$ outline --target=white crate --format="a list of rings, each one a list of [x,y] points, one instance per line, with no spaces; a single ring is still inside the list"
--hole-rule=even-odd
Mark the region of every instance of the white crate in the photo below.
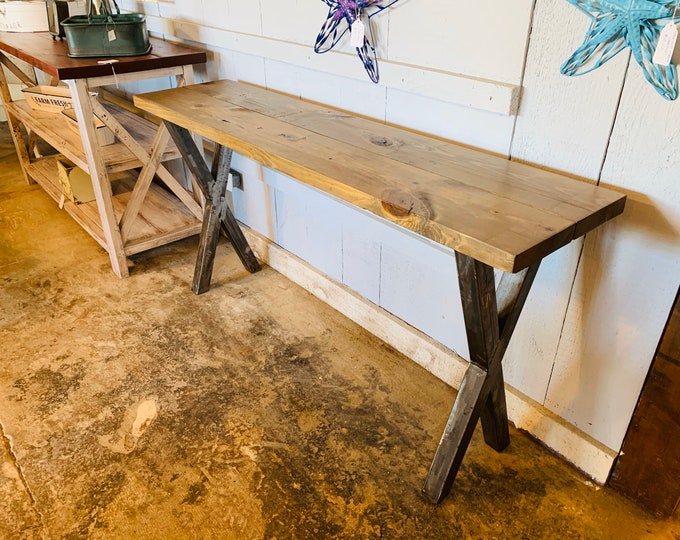
[[[4,2],[0,2],[0,31],[17,32],[35,32],[48,31],[48,22],[45,2],[42,0],[7,0]]]
[[[115,134],[97,117],[95,117],[95,131],[98,143],[100,146],[104,146],[112,144],[115,142]],[[69,127],[76,133],[80,133],[80,132],[75,111],[72,109],[65,109],[60,112],[67,118]]]
[[[72,107],[72,99],[69,89],[64,86],[52,86],[39,85],[23,89],[22,91],[31,109],[38,111],[57,113],[61,112],[64,108],[68,108]]]

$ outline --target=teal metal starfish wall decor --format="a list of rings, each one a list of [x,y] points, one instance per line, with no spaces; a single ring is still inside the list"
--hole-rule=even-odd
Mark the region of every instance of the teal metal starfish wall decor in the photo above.
[[[647,81],[654,86],[658,93],[668,100],[675,100],[678,95],[677,67],[672,64],[665,66],[653,63],[652,58],[658,42],[660,33],[667,22],[675,22],[676,2],[645,0],[566,0],[592,19],[582,45],[564,62],[560,69],[561,73],[568,76],[581,75],[597,69],[625,48],[629,47],[633,57],[640,66]]]

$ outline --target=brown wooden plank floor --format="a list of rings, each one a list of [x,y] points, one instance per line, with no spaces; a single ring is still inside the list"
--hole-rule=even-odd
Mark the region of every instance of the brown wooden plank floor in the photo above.
[[[129,280],[114,278],[103,250],[38,188],[25,185],[11,154],[0,161],[0,425],[2,431],[0,489],[0,538],[224,538],[228,539],[417,538],[680,538],[679,523],[658,521],[609,490],[593,487],[583,476],[514,429],[510,448],[499,455],[485,445],[477,433],[466,457],[452,496],[435,508],[418,494],[456,392],[269,268],[253,276],[245,271],[228,244],[220,244],[211,292],[197,297],[190,289],[197,240],[186,240],[137,257]],[[154,406],[158,414],[146,424]]]

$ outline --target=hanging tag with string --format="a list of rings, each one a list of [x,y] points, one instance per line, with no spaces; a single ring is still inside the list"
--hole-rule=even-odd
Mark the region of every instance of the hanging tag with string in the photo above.
[[[364,23],[361,20],[361,8],[357,12],[355,21],[352,24],[350,30],[350,40],[351,46],[358,48],[362,47],[364,45],[365,29]]]
[[[660,34],[658,42],[652,59],[652,63],[663,66],[667,66],[670,64],[678,37],[678,31],[675,21],[678,11],[678,1],[676,0],[676,2],[671,21],[665,25]]]
[[[107,26],[106,24],[107,29],[108,41],[111,42],[111,41],[115,41],[117,37],[115,31],[115,23],[111,17],[108,21],[107,19]],[[114,25],[111,27],[109,27],[109,23],[111,23]]]

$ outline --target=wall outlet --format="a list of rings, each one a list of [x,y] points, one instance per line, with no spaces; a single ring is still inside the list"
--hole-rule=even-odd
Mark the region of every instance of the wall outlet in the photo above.
[[[233,191],[233,189],[238,189],[243,190],[243,181],[242,174],[238,171],[232,168],[229,172],[229,176],[228,181],[227,188],[229,191]]]

